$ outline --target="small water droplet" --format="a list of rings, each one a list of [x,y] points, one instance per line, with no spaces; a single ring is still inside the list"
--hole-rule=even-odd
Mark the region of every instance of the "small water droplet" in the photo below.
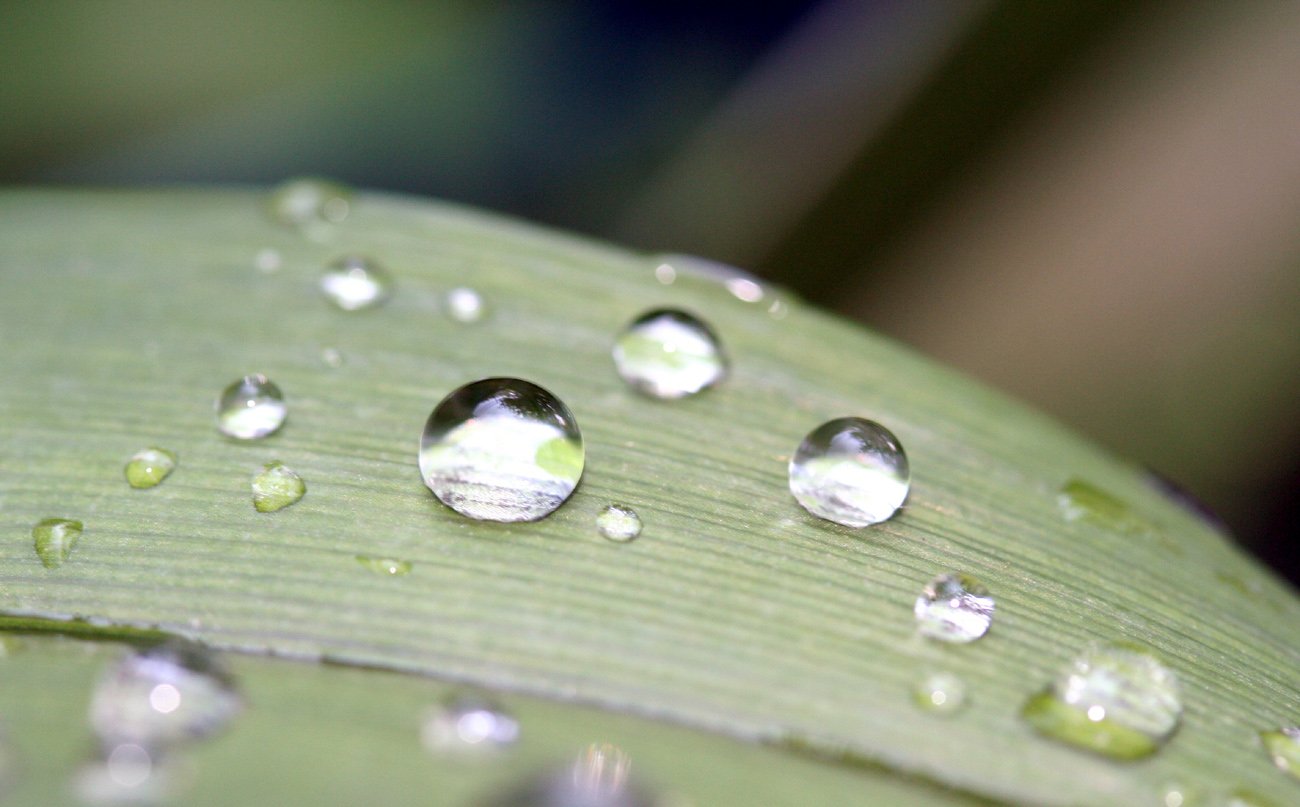
[[[177,460],[176,454],[163,448],[151,447],[137,452],[129,459],[125,467],[125,476],[130,486],[139,489],[145,489],[157,486],[174,470]]]
[[[762,300],[764,296],[764,287],[753,279],[742,277],[733,277],[724,281],[724,285],[732,295],[743,302],[756,303]]]
[[[355,560],[363,566],[379,574],[390,576],[400,576],[409,573],[412,567],[410,562],[393,558],[364,555],[356,555]]]
[[[1122,533],[1131,535],[1150,534],[1157,531],[1149,521],[1138,514],[1123,500],[1087,482],[1073,478],[1063,486],[1058,497],[1058,502],[1065,518],[1070,521],[1083,520]]]
[[[597,517],[596,521],[599,532],[607,539],[618,542],[628,542],[638,537],[642,529],[642,522],[636,511],[629,507],[618,504],[611,504],[603,508]]]
[[[216,402],[217,425],[220,432],[230,437],[243,440],[261,439],[274,433],[283,425],[288,413],[281,389],[264,375],[256,374],[243,377],[226,388]]]
[[[508,748],[518,742],[520,731],[519,722],[500,706],[484,699],[472,697],[456,697],[443,704],[426,715],[421,731],[421,738],[425,748],[434,753],[494,752]]]
[[[269,513],[278,511],[296,503],[302,499],[306,491],[306,484],[299,475],[279,461],[273,461],[263,465],[263,470],[253,477],[251,483],[253,505],[258,512]]]
[[[772,319],[784,319],[789,314],[789,305],[781,299],[774,299],[768,307],[767,312]]]
[[[486,302],[480,294],[474,289],[465,287],[456,287],[447,292],[445,303],[448,315],[457,322],[469,324],[480,322],[486,317],[488,310]]]
[[[977,580],[965,574],[950,573],[939,575],[928,583],[916,601],[914,611],[919,632],[928,637],[948,642],[965,643],[978,639],[986,634],[992,622],[995,604],[987,589]]]
[[[37,523],[32,529],[35,551],[45,568],[58,568],[68,559],[83,531],[83,522],[62,518],[46,518]]]
[[[294,226],[304,226],[316,223],[339,223],[349,215],[351,191],[341,185],[330,181],[314,178],[302,178],[288,181],[277,187],[270,196],[268,209],[272,217],[282,223]]]
[[[955,714],[966,705],[966,687],[964,681],[953,673],[939,672],[924,676],[913,689],[913,698],[918,707],[926,711],[945,716]]]
[[[344,363],[344,358],[340,351],[335,348],[330,347],[322,348],[321,355],[321,360],[328,366],[332,368],[340,368]]]
[[[1164,807],[1184,807],[1188,800],[1188,791],[1183,787],[1179,785],[1170,785],[1165,788],[1161,798],[1161,802]]]
[[[846,526],[859,528],[887,520],[902,506],[910,486],[910,470],[908,460],[898,439],[886,428],[875,422],[855,417],[846,417],[828,421],[810,432],[798,447],[789,464],[789,488],[798,502],[813,515]]]
[[[327,299],[341,310],[356,311],[374,307],[385,301],[389,296],[391,283],[385,270],[373,261],[359,256],[346,256],[329,265],[320,280],[320,289]]]
[[[1149,755],[1161,748],[1178,726],[1183,711],[1178,680],[1170,670],[1146,652],[1128,647],[1106,646],[1082,654],[1043,692],[1030,698],[1022,712],[1024,719],[1046,736],[1114,758],[1133,759]]]
[[[242,709],[242,702],[234,687],[233,679],[207,650],[187,642],[171,641],[127,654],[100,678],[93,695],[90,710],[90,723],[103,743],[134,743],[149,747],[160,747],[211,735],[224,728]]]
[[[655,277],[658,282],[664,285],[671,285],[676,281],[677,273],[674,267],[666,263],[661,263],[654,270]]]
[[[1300,779],[1300,727],[1285,727],[1275,730],[1260,732],[1260,738],[1267,753],[1277,768],[1295,778]]]
[[[172,803],[184,784],[192,777],[183,774],[189,773],[160,750],[133,743],[121,743],[102,750],[96,757],[79,768],[73,783],[76,796],[81,803],[89,805],[160,805]]]
[[[254,260],[254,264],[257,269],[265,273],[273,273],[279,270],[282,265],[282,259],[281,255],[277,250],[270,248],[265,248],[256,253]]]
[[[637,390],[656,398],[673,399],[690,396],[716,384],[726,376],[727,364],[717,337],[707,325],[692,315],[671,308],[649,311],[635,319],[617,338],[613,348],[613,358],[619,375]]]
[[[561,400],[536,384],[513,378],[489,378],[462,386],[442,400],[428,418],[420,441],[419,465],[424,482],[443,503],[469,518],[506,522],[538,520],[554,511],[573,493],[581,477],[585,461],[583,439],[573,415]]]

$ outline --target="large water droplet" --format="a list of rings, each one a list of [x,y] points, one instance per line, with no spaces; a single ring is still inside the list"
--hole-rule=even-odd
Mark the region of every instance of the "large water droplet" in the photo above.
[[[1114,758],[1131,759],[1147,756],[1162,747],[1178,726],[1182,712],[1180,688],[1175,675],[1157,660],[1143,651],[1126,647],[1108,646],[1092,650],[1080,656],[1043,692],[1029,699],[1022,712],[1026,720],[1038,730],[1049,737]]]
[[[301,178],[287,181],[276,188],[270,196],[268,208],[272,217],[281,223],[297,226],[303,226],[315,223],[337,223],[346,218],[350,211],[351,192],[340,184],[316,178]]]
[[[263,470],[254,476],[251,481],[253,503],[256,510],[263,513],[275,512],[296,503],[304,497],[306,490],[306,484],[299,475],[279,461],[272,461],[264,465]]]
[[[1295,778],[1300,779],[1300,727],[1285,727],[1276,730],[1261,732],[1260,737],[1266,751],[1276,767]]]
[[[139,489],[151,488],[161,483],[175,468],[177,461],[176,454],[163,448],[150,447],[137,452],[129,459],[125,467],[125,476],[131,487]]]
[[[378,574],[389,576],[401,576],[409,573],[413,565],[408,561],[393,558],[364,555],[356,555],[355,560],[368,569]]]
[[[845,417],[829,421],[809,433],[798,447],[789,465],[789,487],[798,502],[813,515],[846,526],[858,528],[881,522],[891,517],[904,502],[910,486],[910,470],[907,458],[899,441],[889,430],[875,422],[855,417]]]
[[[106,672],[97,684],[90,707],[90,723],[104,743],[134,743],[149,747],[163,746],[216,733],[242,710],[242,702],[235,690],[232,678],[208,651],[191,643],[172,641],[128,654]]]
[[[518,721],[497,704],[479,698],[459,697],[450,700],[426,715],[421,731],[421,739],[427,749],[435,753],[489,752],[502,750],[515,744],[519,740],[520,729]]]
[[[243,440],[261,439],[277,431],[283,424],[287,416],[287,407],[279,387],[263,375],[258,374],[243,377],[226,388],[216,402],[217,427],[222,433],[230,437]]]
[[[918,707],[932,713],[945,716],[955,714],[966,705],[966,686],[961,678],[951,673],[937,672],[925,676],[918,682],[913,691],[913,698]]]
[[[444,504],[473,519],[509,522],[538,520],[554,511],[573,493],[581,477],[585,460],[583,440],[573,415],[560,399],[535,384],[515,378],[490,378],[462,386],[443,399],[428,417],[421,440],[418,463],[425,483]]]
[[[448,315],[457,322],[469,324],[479,322],[487,316],[488,310],[487,304],[483,297],[474,289],[465,287],[458,287],[450,290],[446,295],[445,304]]]
[[[374,262],[359,256],[347,256],[336,261],[327,268],[320,281],[321,291],[329,301],[344,311],[355,311],[373,307],[386,300],[390,292],[391,283],[385,270]]]
[[[971,642],[984,636],[991,625],[995,604],[987,589],[977,580],[965,574],[950,573],[939,575],[928,583],[916,601],[914,611],[919,632],[928,637],[948,642],[959,643]]]
[[[37,523],[32,529],[35,551],[45,568],[56,568],[62,565],[69,557],[83,531],[83,522],[62,518],[46,518]]]
[[[642,529],[642,522],[636,511],[629,507],[618,504],[609,504],[599,513],[596,520],[597,527],[602,536],[610,540],[620,542],[628,542],[638,537]]]
[[[645,313],[632,322],[617,338],[613,348],[613,358],[619,375],[637,390],[656,398],[674,399],[696,394],[722,380],[727,372],[726,361],[717,337],[707,325],[692,315],[677,310],[661,309]]]

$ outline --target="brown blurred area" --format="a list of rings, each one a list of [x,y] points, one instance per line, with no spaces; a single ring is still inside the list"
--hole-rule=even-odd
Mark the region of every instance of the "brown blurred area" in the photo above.
[[[692,252],[754,270],[1038,406],[1123,456],[1155,469],[1198,494],[1226,519],[1235,535],[1296,581],[1300,572],[1300,3],[1280,2],[826,0],[769,4],[742,14],[680,3],[322,3],[239,0],[179,4],[0,1],[0,180],[7,184],[267,183],[297,174],[326,174],[358,185],[451,198],[659,251]]]

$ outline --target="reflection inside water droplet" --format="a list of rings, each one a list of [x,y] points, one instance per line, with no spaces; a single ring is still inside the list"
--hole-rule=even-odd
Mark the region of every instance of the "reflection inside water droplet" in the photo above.
[[[704,322],[689,314],[678,310],[660,309],[648,312],[635,319],[616,339],[612,353],[618,373],[625,381],[639,391],[656,398],[672,399],[695,395],[725,378],[727,367],[718,338]]]
[[[616,504],[609,504],[598,515],[596,521],[599,532],[607,539],[618,542],[625,542],[633,540],[640,535],[642,528],[642,522],[635,510],[624,505]]]
[[[828,421],[809,433],[798,447],[789,464],[788,473],[790,491],[801,505],[815,516],[846,526],[858,528],[881,522],[893,516],[906,499],[910,486],[910,467],[900,442],[888,429],[875,422],[855,417],[846,417]]]
[[[459,753],[469,751],[497,751],[511,746],[518,741],[520,732],[519,722],[500,706],[484,699],[468,697],[458,697],[450,700],[427,715],[421,730],[422,743],[433,753]]]
[[[914,612],[920,633],[931,638],[957,643],[971,642],[984,636],[991,625],[995,604],[987,589],[977,580],[965,574],[951,573],[937,576],[927,584],[915,603]]]
[[[287,407],[279,387],[263,375],[257,374],[243,377],[226,388],[216,402],[217,425],[220,432],[230,437],[243,440],[261,439],[272,434],[282,426],[287,416]]]
[[[356,311],[373,307],[383,302],[389,296],[391,283],[385,271],[376,263],[360,256],[349,256],[340,259],[329,266],[320,279],[320,289],[327,299],[340,309],[347,311]]]

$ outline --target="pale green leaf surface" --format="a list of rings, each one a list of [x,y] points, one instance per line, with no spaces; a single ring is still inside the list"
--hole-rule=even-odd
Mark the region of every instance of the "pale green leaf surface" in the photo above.
[[[1054,424],[872,335],[790,300],[783,319],[684,272],[672,286],[655,281],[653,259],[445,205],[363,194],[345,223],[310,237],[268,221],[257,193],[176,191],[120,193],[12,192],[0,201],[0,530],[0,610],[14,614],[159,628],[225,647],[404,670],[646,715],[734,736],[849,756],[985,797],[1049,804],[1152,803],[1170,781],[1248,787],[1286,803],[1298,793],[1261,752],[1258,731],[1300,720],[1300,610],[1289,591],[1216,534],[1147,487],[1140,473],[1092,449]],[[573,411],[587,441],[586,475],[572,501],[538,524],[472,523],[439,504],[421,483],[414,458],[420,429],[434,404],[458,384],[493,375],[520,375],[557,393]],[[1078,651],[1095,640],[1136,642],[1158,652],[1184,682],[1184,725],[1164,750],[1144,762],[1118,763],[1042,739],[1018,717],[1020,708]],[[803,434],[829,418],[854,414],[884,423],[906,446],[914,473],[910,500],[891,522],[856,531],[815,519],[799,508],[786,489],[786,461]],[[733,367],[727,382],[693,399],[661,403],[637,395],[617,378],[608,355],[613,336],[639,312],[666,305],[701,315],[721,336]],[[990,635],[969,646],[940,646],[914,636],[911,603],[932,575],[954,569],[979,577],[998,600]],[[235,443],[216,433],[211,402],[228,382],[262,371],[282,387],[291,410],[283,431],[263,442]],[[382,309],[346,314],[324,303],[314,285],[322,266],[345,252],[371,255],[391,270],[397,292]],[[1063,515],[1057,493],[1076,478],[1123,501],[1154,530],[1141,534]],[[297,470],[312,492],[294,507],[268,516],[247,506],[247,478],[273,458]],[[917,712],[908,693],[915,679],[933,668],[962,674],[971,706],[950,720]],[[45,570],[31,548],[31,525],[51,515],[84,521],[86,533],[63,567]],[[148,444],[179,453],[178,469],[156,489],[132,491],[121,477],[125,459]],[[594,516],[611,500],[635,506],[646,525],[639,540],[618,546],[596,534]],[[489,320],[468,326],[444,316],[440,294],[462,284],[479,289],[492,306]],[[406,576],[377,575],[355,562],[358,554],[410,561]],[[277,248],[284,266],[272,274],[255,269],[254,254]],[[341,351],[341,367],[321,360],[324,347]]]

